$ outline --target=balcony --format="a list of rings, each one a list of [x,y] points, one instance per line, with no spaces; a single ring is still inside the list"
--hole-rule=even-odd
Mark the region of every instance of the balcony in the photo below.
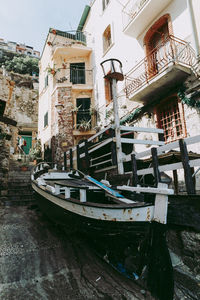
[[[75,56],[79,55],[80,56],[86,56],[90,54],[92,50],[92,49],[87,47],[86,44],[86,36],[83,32],[77,31],[71,31],[65,32],[56,30],[56,36],[61,37],[60,39],[56,38],[52,41],[53,42],[49,41],[51,46],[52,46],[52,59],[54,59],[59,56],[63,55],[66,57]]]
[[[156,1],[158,0],[129,0],[124,8],[123,7],[122,13],[123,27],[124,33],[131,36],[135,38],[140,35],[157,16],[172,0]]]
[[[168,36],[164,43],[161,44],[156,48],[147,56],[125,75],[125,91],[127,96],[131,100],[145,103],[151,98],[154,100],[165,94],[168,90],[173,88],[180,84],[190,75],[192,70],[196,63],[196,58],[195,53],[188,43],[173,36]]]
[[[54,86],[54,88],[59,87],[63,87],[70,86],[75,90],[92,90],[93,88],[93,71],[82,68],[78,69],[68,68],[63,67],[57,69],[55,74],[53,78]]]

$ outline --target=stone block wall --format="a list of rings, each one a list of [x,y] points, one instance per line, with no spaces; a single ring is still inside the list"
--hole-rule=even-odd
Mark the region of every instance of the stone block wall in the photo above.
[[[72,105],[73,107],[71,92],[71,87],[62,87],[57,89],[53,98],[51,110],[52,137],[51,144],[53,160],[58,163],[62,163],[64,154],[64,146],[69,147],[73,146],[73,126]],[[59,104],[62,108],[56,110],[55,103]]]

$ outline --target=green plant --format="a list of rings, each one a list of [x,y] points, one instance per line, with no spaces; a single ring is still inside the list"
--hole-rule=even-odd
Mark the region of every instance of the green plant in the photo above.
[[[30,148],[29,155],[33,160],[34,160],[34,159],[42,157],[41,156],[41,144],[40,140],[37,140],[33,148],[31,150]]]
[[[31,75],[34,73],[38,75],[39,74],[38,59],[27,56],[17,56],[17,55],[12,58],[7,57],[3,63],[4,64],[7,71],[12,71],[16,73],[23,74],[27,74]]]
[[[53,67],[53,68],[48,65],[48,67],[44,70],[48,72],[48,74],[50,74],[54,76],[56,73],[60,71],[60,68],[56,69],[55,65],[56,66],[55,64]]]
[[[81,131],[87,131],[91,129],[91,120],[87,121],[89,120],[82,119],[80,123],[78,124],[77,125],[77,129]]]

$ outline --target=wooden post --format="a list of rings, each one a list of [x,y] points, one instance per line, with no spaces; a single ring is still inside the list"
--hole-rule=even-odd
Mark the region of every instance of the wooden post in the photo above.
[[[131,154],[132,171],[132,184],[133,186],[137,186],[139,182],[137,172],[137,164],[135,156],[135,154]]]
[[[64,152],[64,170],[68,169],[67,168],[67,163],[66,156],[66,152]]]
[[[173,170],[173,176],[174,182],[175,194],[178,194],[178,177],[177,170]]]
[[[73,155],[72,148],[70,148],[70,170],[73,169]]]
[[[85,143],[85,154],[86,168],[86,173],[88,173],[90,166],[90,159],[88,149],[88,140],[86,140]]]
[[[112,79],[112,84],[113,102],[114,117],[115,125],[115,129],[116,147],[117,160],[118,172],[120,174],[124,174],[124,170],[122,158],[122,150],[121,139],[120,126],[118,110],[118,106],[117,91],[117,81],[116,79]]]
[[[161,178],[159,168],[159,166],[157,152],[157,148],[152,148],[151,150],[152,158],[152,162],[154,173],[155,180],[156,186],[157,186],[160,181],[161,183]]]
[[[116,144],[113,140],[111,143],[111,153],[112,165],[117,165],[117,157],[116,148]],[[112,139],[115,135],[115,132],[112,128],[111,131],[112,129],[111,134]]]
[[[187,149],[185,141],[182,139],[179,140],[179,145],[181,153],[181,158],[184,170],[185,181],[187,193],[190,194],[196,194],[195,189],[193,181],[191,169],[189,163],[189,158]]]
[[[76,148],[77,156],[77,168],[79,171],[81,166],[80,163],[80,148],[78,144],[77,144]]]

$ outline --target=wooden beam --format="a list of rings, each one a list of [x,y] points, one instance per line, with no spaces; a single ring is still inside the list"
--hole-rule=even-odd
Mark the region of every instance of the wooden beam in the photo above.
[[[77,169],[80,170],[81,166],[80,156],[80,152],[79,143],[76,147],[77,161]]]
[[[122,145],[123,143],[127,144],[125,143],[132,144],[137,144],[152,145],[157,145],[159,146],[164,145],[164,142],[160,141],[144,140],[135,139],[131,139],[121,138]],[[116,139],[117,138],[112,139],[115,141]]]
[[[85,143],[85,154],[86,168],[86,173],[88,173],[90,166],[90,159],[88,149],[88,140],[86,140]]]
[[[71,147],[70,150],[70,169],[73,169],[73,152]]]
[[[0,122],[4,122],[2,123],[6,124],[14,126],[17,126],[17,122],[14,120],[4,116],[0,116]]]
[[[64,152],[64,170],[68,169],[67,168],[67,163],[66,156],[66,152]]]
[[[132,186],[137,186],[139,182],[137,172],[137,164],[135,156],[135,154],[132,154],[131,157],[132,173]]]
[[[151,150],[152,156],[152,162],[154,173],[155,180],[156,186],[157,186],[160,181],[161,183],[161,178],[159,168],[158,158],[157,154],[157,150],[156,148],[152,148]]]
[[[178,194],[178,178],[177,169],[173,170],[173,176],[174,182],[175,194]]]
[[[185,179],[186,189],[188,194],[196,194],[192,176],[191,170],[189,162],[189,158],[187,149],[186,144],[183,139],[180,139],[179,142],[180,149],[181,153],[181,157],[184,170]]]
[[[158,133],[163,134],[164,132],[164,130],[163,129],[155,128],[144,128],[140,127],[126,126],[120,126],[120,130],[125,131],[143,132],[156,133]]]

